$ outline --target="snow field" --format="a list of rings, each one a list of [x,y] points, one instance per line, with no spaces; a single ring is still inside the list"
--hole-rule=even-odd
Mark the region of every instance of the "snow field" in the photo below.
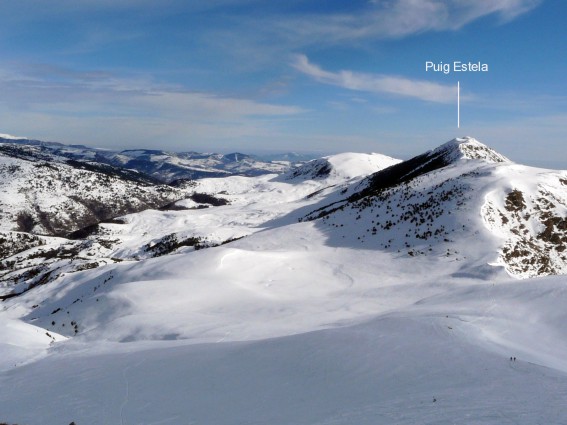
[[[2,387],[13,389],[0,395],[0,403],[5,419],[22,423],[50,425],[72,420],[84,424],[116,423],[133,424],[236,424],[245,423],[298,424],[451,424],[455,423],[506,424],[563,423],[566,417],[567,378],[563,369],[554,368],[535,347],[545,347],[547,338],[559,336],[565,340],[565,332],[555,320],[564,318],[563,306],[566,301],[564,278],[546,278],[533,285],[525,283],[464,285],[452,293],[425,299],[416,305],[383,315],[360,324],[256,341],[188,345],[179,341],[119,344],[94,342],[87,351],[78,341],[62,346],[51,356],[2,374]],[[510,341],[491,338],[495,333],[510,335]],[[565,359],[565,347],[560,347],[554,354]],[[35,411],[28,410],[29,400],[34,400]],[[517,356],[517,362],[510,362],[509,356]],[[520,336],[510,332],[523,329]]]

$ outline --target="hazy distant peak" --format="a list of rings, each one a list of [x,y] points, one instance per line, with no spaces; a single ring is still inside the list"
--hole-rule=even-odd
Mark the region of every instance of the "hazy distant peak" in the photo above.
[[[0,139],[11,140],[26,140],[26,138],[24,137],[20,137],[7,134],[4,134],[0,133]]]

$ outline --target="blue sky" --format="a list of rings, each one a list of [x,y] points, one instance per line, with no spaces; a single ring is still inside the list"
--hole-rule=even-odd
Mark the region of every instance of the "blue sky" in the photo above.
[[[149,147],[176,150],[267,152],[282,151],[315,151],[325,153],[345,151],[377,152],[407,158],[457,136],[471,135],[520,162],[567,168],[567,55],[565,51],[567,2],[554,0],[289,0],[282,2],[247,0],[32,0],[0,1],[0,94],[0,132],[68,143],[81,143],[108,148]],[[452,62],[457,60],[488,63],[488,73],[425,73],[425,61]],[[461,83],[461,129],[456,128],[456,81]]]

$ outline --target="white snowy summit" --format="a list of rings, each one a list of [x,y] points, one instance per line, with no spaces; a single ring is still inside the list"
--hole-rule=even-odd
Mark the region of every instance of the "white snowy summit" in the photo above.
[[[388,156],[375,153],[370,154],[352,153],[342,153],[317,159],[307,162],[284,174],[284,180],[291,180],[295,179],[304,180],[325,179],[343,181],[369,175],[377,171],[388,167],[401,161]]]
[[[431,157],[441,156],[447,163],[450,163],[460,159],[476,159],[495,163],[510,162],[509,159],[471,137],[465,137],[461,138],[456,138],[442,145],[430,152]]]
[[[467,423],[490,424],[567,423],[567,309],[567,171],[537,169],[517,164],[473,138],[458,138],[403,162],[377,154],[346,153],[313,160],[281,174],[205,178],[173,187],[158,184],[140,172],[135,177],[115,167],[102,174],[99,162],[74,160],[71,164],[52,159],[53,151],[6,148],[1,159],[4,222],[0,236],[0,390],[0,419],[0,423],[36,425],[85,424],[197,424],[346,425]],[[132,192],[154,208],[118,211],[75,231],[45,234],[50,222],[76,230],[79,212],[93,207],[90,191],[98,198]],[[157,161],[158,153],[139,152]],[[18,210],[29,213],[19,220]]]

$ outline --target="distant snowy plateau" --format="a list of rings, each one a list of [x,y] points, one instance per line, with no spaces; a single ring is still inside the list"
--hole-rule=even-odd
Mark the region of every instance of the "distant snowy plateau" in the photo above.
[[[24,425],[166,424],[191,425],[567,424],[567,172],[520,166],[471,137],[456,139],[404,162],[379,154],[346,153],[300,163],[263,161],[246,155],[176,154],[159,151],[110,152],[23,139],[0,135],[0,423]]]

